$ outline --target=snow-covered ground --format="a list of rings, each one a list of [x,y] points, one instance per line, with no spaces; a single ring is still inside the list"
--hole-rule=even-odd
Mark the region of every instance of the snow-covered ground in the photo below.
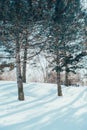
[[[36,83],[24,84],[25,100],[26,101],[18,101],[17,98],[17,86],[15,82],[0,81],[0,130],[47,130],[87,130],[87,87],[69,87],[69,88],[62,86],[63,92],[63,97],[58,97],[56,92],[57,88],[56,85],[52,84],[44,84]]]

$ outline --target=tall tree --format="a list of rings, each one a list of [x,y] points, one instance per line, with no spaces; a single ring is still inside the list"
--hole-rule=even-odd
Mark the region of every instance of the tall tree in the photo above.
[[[71,56],[69,55],[67,56],[68,52],[67,50],[68,48],[63,45],[65,44],[66,46],[66,43],[70,43],[74,41],[76,41],[76,39],[79,39],[80,41],[79,36],[81,36],[83,33],[82,28],[81,24],[84,25],[81,23],[82,17],[81,19],[82,14],[80,8],[80,0],[72,0],[74,1],[66,0],[56,0],[55,9],[55,13],[53,17],[52,17],[54,21],[53,21],[51,25],[51,29],[50,34],[52,38],[52,42],[51,43],[51,39],[48,46],[50,52],[53,54],[54,60],[53,60],[56,64],[54,68],[56,70],[58,77],[57,79],[58,83],[57,81],[58,87],[58,94],[59,96],[62,95],[60,84],[60,74],[58,75],[59,72],[61,72],[63,67],[64,67],[63,62],[66,61],[67,58],[69,58],[68,56]],[[67,74],[68,69],[68,63],[70,62],[66,62],[67,64],[65,64],[66,70],[66,80],[68,75],[68,72]],[[72,56],[70,57],[72,60]],[[73,60],[75,60],[74,57]],[[75,49],[74,47],[73,49]],[[65,53],[65,57],[64,55]],[[59,82],[58,80],[59,78]]]

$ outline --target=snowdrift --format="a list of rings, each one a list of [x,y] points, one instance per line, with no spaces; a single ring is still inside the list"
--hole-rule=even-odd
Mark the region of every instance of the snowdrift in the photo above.
[[[87,87],[66,87],[62,86],[63,92],[63,97],[58,97],[57,94],[57,89],[56,85],[52,84],[44,84],[36,83],[24,84],[25,100],[26,101],[18,101],[17,98],[17,84],[14,82],[0,81],[0,130],[20,130],[18,129],[25,130],[87,130]]]

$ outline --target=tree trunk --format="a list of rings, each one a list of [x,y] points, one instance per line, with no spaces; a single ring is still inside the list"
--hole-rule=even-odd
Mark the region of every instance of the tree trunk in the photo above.
[[[26,28],[25,40],[26,44],[25,42],[24,55],[23,63],[22,74],[22,80],[25,84],[26,82],[26,73],[27,61],[27,52],[28,40],[28,33]]]
[[[23,65],[22,76],[22,80],[25,84],[26,82],[26,73],[27,61],[27,50],[25,46],[24,53]]]
[[[68,67],[66,64],[65,73],[65,84],[68,88],[69,85],[68,74],[67,70],[68,68]]]
[[[60,72],[57,72],[57,88],[58,96],[62,96],[62,91],[60,79]]]
[[[62,96],[62,91],[60,77],[61,79],[60,74],[60,70],[57,70],[57,91],[58,89],[57,93],[58,91],[58,96]],[[57,65],[59,68],[60,64],[60,59],[59,61],[60,57],[58,49],[57,51]]]
[[[23,85],[21,73],[21,69],[20,56],[20,49],[19,36],[17,32],[16,43],[16,70],[17,78],[18,92],[18,99],[20,100],[24,100],[24,94],[23,89]]]

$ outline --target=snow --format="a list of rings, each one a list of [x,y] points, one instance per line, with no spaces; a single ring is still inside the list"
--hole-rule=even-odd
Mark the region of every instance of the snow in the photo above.
[[[81,0],[81,4],[83,8],[83,11],[84,9],[87,13],[87,0]]]
[[[4,81],[0,81],[0,130],[20,130],[18,129],[25,130],[87,130],[87,122],[86,124],[87,118],[87,87],[77,87],[73,86],[69,87],[62,86],[63,91],[63,95],[62,97],[58,97],[57,94],[57,88],[55,84],[48,84],[34,83],[24,84],[25,100],[26,101],[18,101],[17,98],[17,86],[16,82]]]

